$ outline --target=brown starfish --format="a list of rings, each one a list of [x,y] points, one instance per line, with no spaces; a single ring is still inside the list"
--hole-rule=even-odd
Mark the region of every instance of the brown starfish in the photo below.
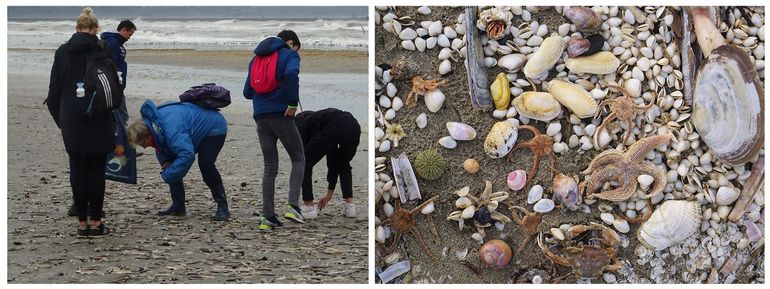
[[[415,225],[416,224],[415,217],[424,207],[434,201],[438,196],[431,198],[412,210],[407,210],[402,208],[399,200],[395,200],[396,206],[396,211],[386,220],[381,224],[384,226],[392,224],[392,227],[395,232],[395,237],[393,242],[387,250],[387,254],[393,251],[399,242],[402,235],[403,234],[410,232],[414,235],[417,241],[425,252],[433,259],[436,259],[428,249]]]
[[[434,79],[435,80],[424,80],[420,75],[412,77],[412,87],[405,100],[405,104],[409,107],[416,105],[418,95],[425,95],[429,91],[435,90],[437,87],[446,83],[446,80],[439,81]]]
[[[600,126],[595,131],[593,138],[593,142],[596,147],[599,147],[598,142],[598,137],[605,125],[616,119],[627,122],[627,129],[623,139],[623,144],[625,144],[633,128],[633,119],[637,112],[643,112],[650,108],[657,100],[653,100],[649,105],[638,105],[634,103],[632,99],[628,94],[627,90],[619,86],[611,85],[609,86],[619,90],[624,95],[621,97],[617,97],[613,99],[606,99],[600,103],[595,116],[596,117],[601,113],[602,107],[606,105],[611,112],[602,122]]]
[[[641,163],[645,155],[655,148],[668,142],[672,137],[668,134],[648,137],[640,140],[631,145],[625,153],[614,149],[603,151],[593,159],[586,170],[581,174],[590,174],[589,178],[579,184],[579,191],[587,189],[586,194],[588,198],[597,198],[616,202],[626,200],[633,196],[638,185],[637,176],[644,174],[650,175],[655,179],[649,193],[643,198],[647,199],[662,192],[667,182],[665,172],[648,163]],[[618,188],[600,193],[594,193],[601,189],[604,183],[615,179],[618,183]]]
[[[537,129],[529,125],[521,125],[518,130],[525,129],[532,131],[535,136],[528,142],[520,143],[515,145],[509,154],[507,160],[509,163],[513,151],[519,148],[529,148],[534,154],[534,164],[527,176],[527,183],[531,180],[537,171],[539,163],[539,159],[544,156],[550,156],[550,168],[555,171],[555,155],[553,151],[553,140],[550,136],[541,134]]]

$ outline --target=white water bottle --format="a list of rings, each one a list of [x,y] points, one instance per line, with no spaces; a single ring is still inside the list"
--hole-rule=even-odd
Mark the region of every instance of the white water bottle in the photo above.
[[[82,82],[78,82],[76,85],[78,86],[76,90],[76,96],[79,98],[84,97],[85,95],[84,83]]]
[[[119,80],[119,84],[122,85],[123,85],[123,76],[122,78],[121,73],[118,73]]]

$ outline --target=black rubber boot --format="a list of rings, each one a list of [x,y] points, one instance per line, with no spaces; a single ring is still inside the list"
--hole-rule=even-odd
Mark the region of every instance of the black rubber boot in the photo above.
[[[212,196],[215,201],[217,205],[217,209],[215,213],[211,217],[212,220],[217,221],[225,221],[230,218],[230,214],[226,197],[225,190],[223,184],[219,184],[211,188]]]
[[[172,202],[171,206],[167,209],[162,211],[158,211],[156,215],[163,216],[169,215],[178,216],[186,216],[185,199],[184,193],[176,193],[176,194],[172,192],[171,195]]]

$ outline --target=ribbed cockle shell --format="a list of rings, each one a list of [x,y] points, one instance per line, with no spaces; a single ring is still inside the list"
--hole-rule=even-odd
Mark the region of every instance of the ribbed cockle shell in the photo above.
[[[598,106],[592,95],[581,86],[564,80],[555,79],[548,82],[545,88],[556,100],[567,108],[580,118],[584,118],[593,117],[598,109]]]
[[[648,220],[642,224],[637,232],[637,236],[641,243],[648,248],[658,251],[680,242],[686,239],[691,235],[699,230],[701,222],[701,213],[700,206],[696,201],[676,200],[669,200],[656,209]]]
[[[541,44],[537,51],[529,57],[526,64],[522,70],[527,78],[541,78],[546,75],[550,69],[552,69],[564,51],[567,43],[558,35],[554,35],[546,38]]]
[[[602,51],[592,55],[566,59],[566,66],[572,73],[588,73],[601,75],[611,73],[616,71],[620,64],[620,60],[611,52],[607,51]]]

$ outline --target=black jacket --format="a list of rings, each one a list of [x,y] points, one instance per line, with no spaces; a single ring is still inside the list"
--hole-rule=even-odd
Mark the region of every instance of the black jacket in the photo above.
[[[352,136],[351,132],[359,128],[357,120],[348,112],[332,108],[328,108],[317,111],[304,111],[295,116],[295,123],[301,136],[304,145],[307,146],[310,141],[314,136],[323,132],[329,134],[336,136],[334,141],[338,144],[353,143],[358,143],[358,138],[353,139],[348,136]]]
[[[46,102],[50,113],[58,127],[61,129],[66,151],[70,154],[74,153],[98,155],[114,151],[114,123],[112,113],[100,116],[86,117],[84,112],[87,105],[85,97],[77,98],[76,94],[77,82],[81,82],[85,73],[86,59],[90,52],[97,48],[97,42],[98,38],[94,35],[82,32],[77,32],[64,44],[59,47],[56,51],[50,79],[48,96]]]

